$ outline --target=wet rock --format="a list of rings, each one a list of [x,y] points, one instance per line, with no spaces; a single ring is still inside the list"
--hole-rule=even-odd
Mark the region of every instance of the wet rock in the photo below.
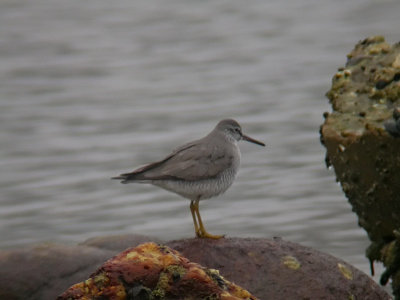
[[[146,299],[226,299],[237,300],[241,299],[256,300],[249,292],[230,282],[220,275],[217,270],[205,268],[196,263],[191,262],[176,251],[168,247],[151,243],[144,243],[135,248],[129,248],[106,262],[88,279],[71,287],[56,299],[62,300],[83,299],[135,299],[139,298]]]
[[[398,240],[395,233],[400,227],[400,161],[398,153],[400,153],[400,124],[399,120],[400,94],[400,43],[391,46],[380,36],[368,38],[358,43],[348,56],[347,64],[335,74],[332,80],[332,88],[327,94],[333,109],[332,113],[324,113],[325,121],[321,128],[321,141],[327,150],[326,163],[333,166],[338,180],[351,204],[354,212],[358,215],[359,225],[366,230],[371,241],[371,245],[367,250],[367,255],[371,262],[373,270],[373,260],[382,261],[387,269],[380,280],[384,284],[392,277],[395,296],[400,297],[400,254]]]
[[[390,299],[389,295],[367,275],[341,260],[318,251],[279,239],[252,239],[234,238],[215,240],[193,238],[162,243],[178,251],[192,262],[198,263],[207,268],[219,270],[221,276],[241,286],[260,299],[353,299]],[[0,299],[54,299],[72,285],[85,280],[106,260],[127,248],[136,246],[147,238],[128,235],[126,236],[96,238],[76,246],[44,245],[21,250],[7,251],[0,251]],[[124,291],[129,295],[144,299],[151,291],[143,284],[130,287]],[[172,281],[177,276],[171,275]]]

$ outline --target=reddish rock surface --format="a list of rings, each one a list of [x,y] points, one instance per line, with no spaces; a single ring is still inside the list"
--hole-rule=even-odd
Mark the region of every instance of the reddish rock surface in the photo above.
[[[151,243],[145,243],[133,248],[129,248],[106,262],[88,279],[71,287],[56,299],[61,300],[69,300],[78,299],[82,300],[99,299],[109,299],[122,300],[139,298],[144,299],[205,299],[238,300],[242,299],[251,300],[257,300],[249,292],[226,280],[215,269],[207,269],[190,261],[178,252],[168,247]]]

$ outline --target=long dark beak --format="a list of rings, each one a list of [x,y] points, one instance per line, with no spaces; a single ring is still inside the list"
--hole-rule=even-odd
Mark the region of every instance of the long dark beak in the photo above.
[[[242,135],[242,139],[247,141],[258,145],[266,147],[265,146],[265,144],[250,137],[243,134]]]

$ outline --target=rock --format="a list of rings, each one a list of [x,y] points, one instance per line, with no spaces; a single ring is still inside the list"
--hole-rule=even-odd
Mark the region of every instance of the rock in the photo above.
[[[394,294],[400,298],[400,250],[399,238],[395,233],[400,227],[400,161],[398,153],[400,153],[400,124],[399,120],[400,94],[400,42],[392,46],[386,43],[383,37],[370,37],[358,43],[348,56],[348,60],[345,67],[339,69],[332,79],[332,88],[327,94],[333,109],[333,113],[324,113],[325,121],[321,128],[321,141],[327,150],[327,165],[334,167],[337,179],[341,184],[342,188],[358,217],[359,223],[367,232],[372,244],[367,250],[367,255],[371,262],[372,270],[374,260],[382,261],[387,269],[380,280],[383,285],[392,277]]]
[[[181,252],[184,256],[209,268],[218,269],[222,275],[239,285],[244,287],[261,299],[361,299],[366,300],[391,299],[388,295],[368,276],[345,262],[325,253],[277,238],[273,240],[250,238],[240,239],[234,238],[216,240],[192,239],[168,242],[167,245]]]
[[[104,263],[88,280],[74,285],[56,299],[58,300],[89,299],[150,299],[225,299],[238,300],[242,299],[257,300],[249,292],[223,278],[217,270],[204,268],[198,264],[191,262],[176,251],[165,246],[158,245],[154,243],[144,243],[135,248],[131,248],[126,250]]]
[[[37,300],[55,299],[59,294],[73,284],[78,282],[86,278],[102,263],[114,255],[128,247],[137,245],[143,241],[143,236],[128,235],[130,236],[113,237],[107,238],[109,245],[121,245],[121,249],[108,250],[111,246],[100,248],[91,247],[86,245],[71,246],[52,244],[43,244],[16,250],[0,251],[0,299]],[[88,245],[93,244],[95,240],[89,240]],[[100,237],[97,241],[101,241]]]
[[[241,286],[260,299],[309,299],[363,299],[390,299],[389,295],[374,282],[370,277],[341,260],[318,251],[279,239],[250,239],[234,238],[215,240],[193,238],[163,243],[167,246],[180,252],[191,261],[198,263],[207,268],[219,270],[221,276]],[[107,259],[129,247],[137,246],[136,242],[146,240],[143,236],[127,236],[96,238],[76,246],[44,245],[21,250],[7,251],[0,251],[0,299],[24,299],[41,300],[54,299],[72,285],[86,279]],[[135,293],[147,293],[139,287],[136,287]]]

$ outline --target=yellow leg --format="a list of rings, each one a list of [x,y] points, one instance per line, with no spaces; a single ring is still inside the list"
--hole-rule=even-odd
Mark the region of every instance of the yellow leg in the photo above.
[[[200,215],[199,208],[199,199],[196,200],[191,202],[191,209],[192,211],[192,206],[195,214],[193,217],[195,224],[195,228],[197,224],[198,221],[198,232],[196,229],[196,235],[201,238],[204,238],[219,239],[225,236],[221,235],[213,235],[207,232],[204,226]],[[195,221],[195,217],[197,216],[197,221]],[[193,202],[193,206],[192,204]]]
[[[195,205],[193,199],[190,203],[190,208],[192,216],[195,229],[196,236],[198,237],[200,236],[200,232],[198,224],[195,213]]]

